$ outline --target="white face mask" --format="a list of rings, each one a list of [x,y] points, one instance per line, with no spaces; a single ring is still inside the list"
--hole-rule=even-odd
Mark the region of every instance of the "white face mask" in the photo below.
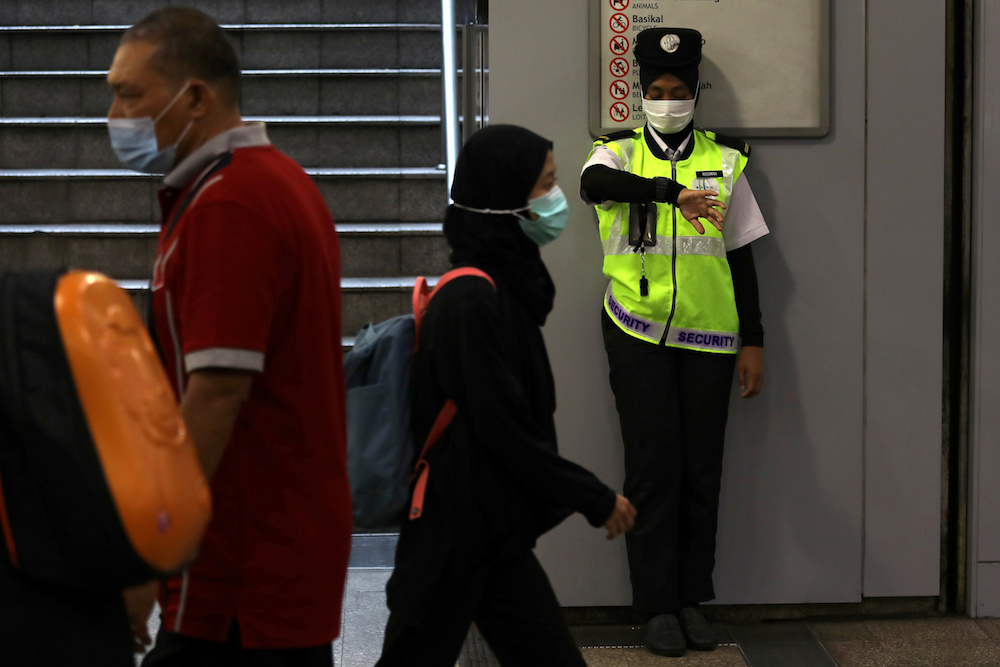
[[[121,162],[127,167],[137,171],[153,174],[165,174],[173,167],[176,160],[176,148],[194,122],[190,120],[173,145],[160,150],[155,131],[155,126],[188,88],[190,84],[185,84],[155,119],[148,117],[130,119],[126,118],[107,119],[108,129],[112,148]]]
[[[643,99],[642,103],[643,109],[651,126],[662,134],[674,134],[685,128],[690,122],[693,117],[696,100],[651,100]]]

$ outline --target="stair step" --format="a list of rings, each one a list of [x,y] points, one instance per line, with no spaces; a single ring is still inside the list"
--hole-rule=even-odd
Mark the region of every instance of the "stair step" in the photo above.
[[[11,179],[36,180],[69,179],[81,180],[86,179],[127,179],[148,181],[152,180],[157,181],[162,180],[162,176],[142,173],[127,169],[97,169],[53,168],[51,169],[0,169],[0,182]],[[375,178],[390,179],[444,179],[444,174],[441,169],[420,167],[404,168],[353,167],[341,168],[315,167],[303,169],[308,175],[315,177]]]
[[[441,27],[429,24],[267,24],[248,26],[229,26],[229,38],[245,69],[282,68],[359,67],[364,68],[441,67]],[[24,27],[20,26],[0,26],[0,66],[8,70],[72,70],[83,67],[105,70],[111,64],[125,26]]]
[[[287,31],[303,32],[320,31],[343,32],[384,30],[388,29],[402,31],[440,31],[440,23],[402,23],[396,22],[374,23],[292,23],[224,23],[219,26],[227,32],[254,32]],[[39,33],[74,34],[113,33],[120,34],[130,27],[130,24],[94,24],[78,25],[0,25],[0,34],[30,34]]]
[[[100,223],[25,224],[15,225],[0,225],[0,234],[64,234],[82,236],[104,236],[123,235],[156,236],[159,232],[158,224],[110,223]],[[418,222],[403,223],[395,222],[374,222],[372,223],[344,223],[336,225],[339,237],[356,236],[360,237],[388,235],[427,236],[437,236],[441,234],[442,228],[441,223],[431,222],[422,223]]]
[[[131,230],[103,231],[99,233],[64,230],[36,230],[26,233],[19,226],[5,225],[0,227],[0,264],[7,270],[22,270],[61,267],[68,267],[99,271],[106,274],[124,278],[142,278],[151,275],[157,240],[156,231],[147,231],[150,226],[133,225]]]
[[[285,117],[268,125],[268,133],[274,144],[304,167],[325,167],[346,168],[358,165],[386,168],[427,166],[430,159],[434,165],[442,161],[440,121],[434,116],[328,117],[305,119]],[[74,119],[14,118],[0,120],[0,167],[23,169],[46,168],[111,168],[121,166],[110,147],[105,118]]]
[[[243,120],[249,122],[263,122],[269,125],[339,125],[362,126],[401,125],[408,126],[439,125],[441,121],[440,115],[356,115],[350,116],[334,115],[332,116],[244,116]],[[106,117],[0,117],[0,128],[9,127],[70,127],[98,125],[104,127],[107,122]]]
[[[244,73],[241,89],[241,112],[247,116],[268,115],[325,116],[333,115],[441,115],[441,70],[433,68],[289,68],[249,70]],[[0,71],[0,117],[28,117],[105,116],[110,105],[111,95],[104,79],[106,70]]]
[[[156,236],[159,232],[159,224],[107,223],[76,223],[0,225],[0,234],[65,234],[81,236],[106,236],[123,235]],[[435,222],[373,222],[371,223],[341,223],[336,225],[339,237],[356,236],[360,237],[388,235],[427,236],[440,236],[443,224]]]
[[[440,68],[389,67],[346,68],[315,68],[287,68],[243,69],[242,74],[243,78],[292,77],[306,76],[311,77],[396,77],[400,76],[411,77],[432,77],[441,75]],[[103,80],[107,74],[107,70],[83,69],[61,69],[41,70],[8,70],[0,71],[0,79],[47,78],[95,78]]]
[[[74,223],[70,224],[40,224],[0,225],[0,264],[8,270],[19,270],[71,266],[98,271],[124,279],[141,279],[150,276],[159,230],[158,225],[143,224]],[[441,223],[377,223],[371,224],[346,223],[337,226],[340,247],[342,275],[386,278],[394,275],[437,274],[448,270],[449,247],[441,232]]]
[[[391,277],[364,277],[350,278],[346,277],[341,279],[341,289],[343,293],[353,295],[379,293],[411,295],[418,276],[393,276]],[[116,279],[117,283],[125,289],[134,290],[149,289],[149,279]],[[429,284],[432,288],[439,276],[425,276]]]
[[[399,277],[397,278],[344,278],[341,282],[342,304],[342,334],[346,346],[359,330],[368,323],[382,321],[391,317],[412,312],[412,293],[416,277]],[[132,296],[138,307],[144,308],[148,292],[149,280],[119,279],[115,281]],[[428,283],[433,286],[436,282],[438,276],[428,276]]]
[[[360,2],[309,0],[205,0],[197,4],[220,23],[331,22],[432,22],[440,20],[440,3],[432,0],[367,0]],[[48,25],[101,24],[138,21],[149,12],[164,6],[164,0],[103,0],[51,3],[34,0],[3,0],[0,4],[0,23],[11,25]]]
[[[155,193],[160,183],[159,177],[143,175],[124,169],[35,169],[31,170],[0,170],[0,224],[87,222],[119,221],[133,223],[149,223],[159,219]],[[339,222],[356,222],[392,220],[407,222],[439,221],[448,200],[443,170],[423,168],[311,168],[306,170],[314,179],[334,217]]]

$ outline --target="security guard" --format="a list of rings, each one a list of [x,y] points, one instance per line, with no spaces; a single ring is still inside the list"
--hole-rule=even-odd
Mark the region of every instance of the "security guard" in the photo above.
[[[715,597],[712,581],[724,435],[733,370],[736,364],[742,397],[758,394],[763,383],[762,338],[755,266],[749,243],[769,233],[744,174],[750,152],[748,144],[692,127],[698,92],[702,37],[696,29],[658,28],[639,32],[634,49],[644,97],[645,126],[599,138],[580,177],[583,201],[596,205],[604,251],[604,273],[609,279],[602,315],[604,338],[624,443],[626,475],[624,493],[637,507],[636,528],[626,537],[635,608],[649,614],[645,643],[654,654],[682,656],[687,647],[711,651],[717,640],[697,606]]]

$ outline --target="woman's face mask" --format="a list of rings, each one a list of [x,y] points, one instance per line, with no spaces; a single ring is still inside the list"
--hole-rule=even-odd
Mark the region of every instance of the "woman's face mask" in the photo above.
[[[452,204],[457,208],[482,214],[509,215],[516,216],[522,229],[528,237],[538,245],[542,246],[556,239],[567,226],[569,215],[568,203],[564,194],[558,186],[554,186],[547,193],[541,196],[528,200],[528,206],[515,209],[483,209],[466,206],[456,202]],[[530,213],[537,215],[537,219],[531,219]]]
[[[662,134],[674,134],[684,129],[690,122],[693,117],[696,99],[684,100],[657,100],[643,99],[642,103],[643,109],[651,126]]]
[[[564,194],[559,186],[555,186],[545,194],[527,201],[531,212],[538,216],[537,219],[522,219],[518,221],[524,233],[539,246],[543,246],[557,238],[567,226],[569,215],[568,203]]]

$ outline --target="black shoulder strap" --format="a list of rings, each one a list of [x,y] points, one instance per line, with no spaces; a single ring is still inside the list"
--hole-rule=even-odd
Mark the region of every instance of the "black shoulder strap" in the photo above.
[[[192,187],[183,201],[174,210],[164,236],[164,240],[169,237],[177,223],[188,207],[194,200],[200,190],[209,179],[219,171],[228,166],[232,162],[233,153],[230,151],[221,155],[210,168],[206,169]]]
[[[751,152],[751,146],[740,139],[732,137],[712,131],[706,129],[707,136],[719,144],[738,151],[745,157],[749,157]]]
[[[597,141],[605,144],[622,139],[636,137],[636,131],[629,129],[631,130],[624,130],[603,135],[597,139]]]
[[[199,191],[212,176],[230,164],[233,156],[232,152],[227,152],[222,155],[206,170],[202,174],[191,188],[187,196],[173,211],[163,239],[169,237],[180,218],[196,197]],[[146,326],[148,333],[161,361],[165,358],[156,333],[153,306],[152,289],[148,288],[146,293],[145,314]]]

